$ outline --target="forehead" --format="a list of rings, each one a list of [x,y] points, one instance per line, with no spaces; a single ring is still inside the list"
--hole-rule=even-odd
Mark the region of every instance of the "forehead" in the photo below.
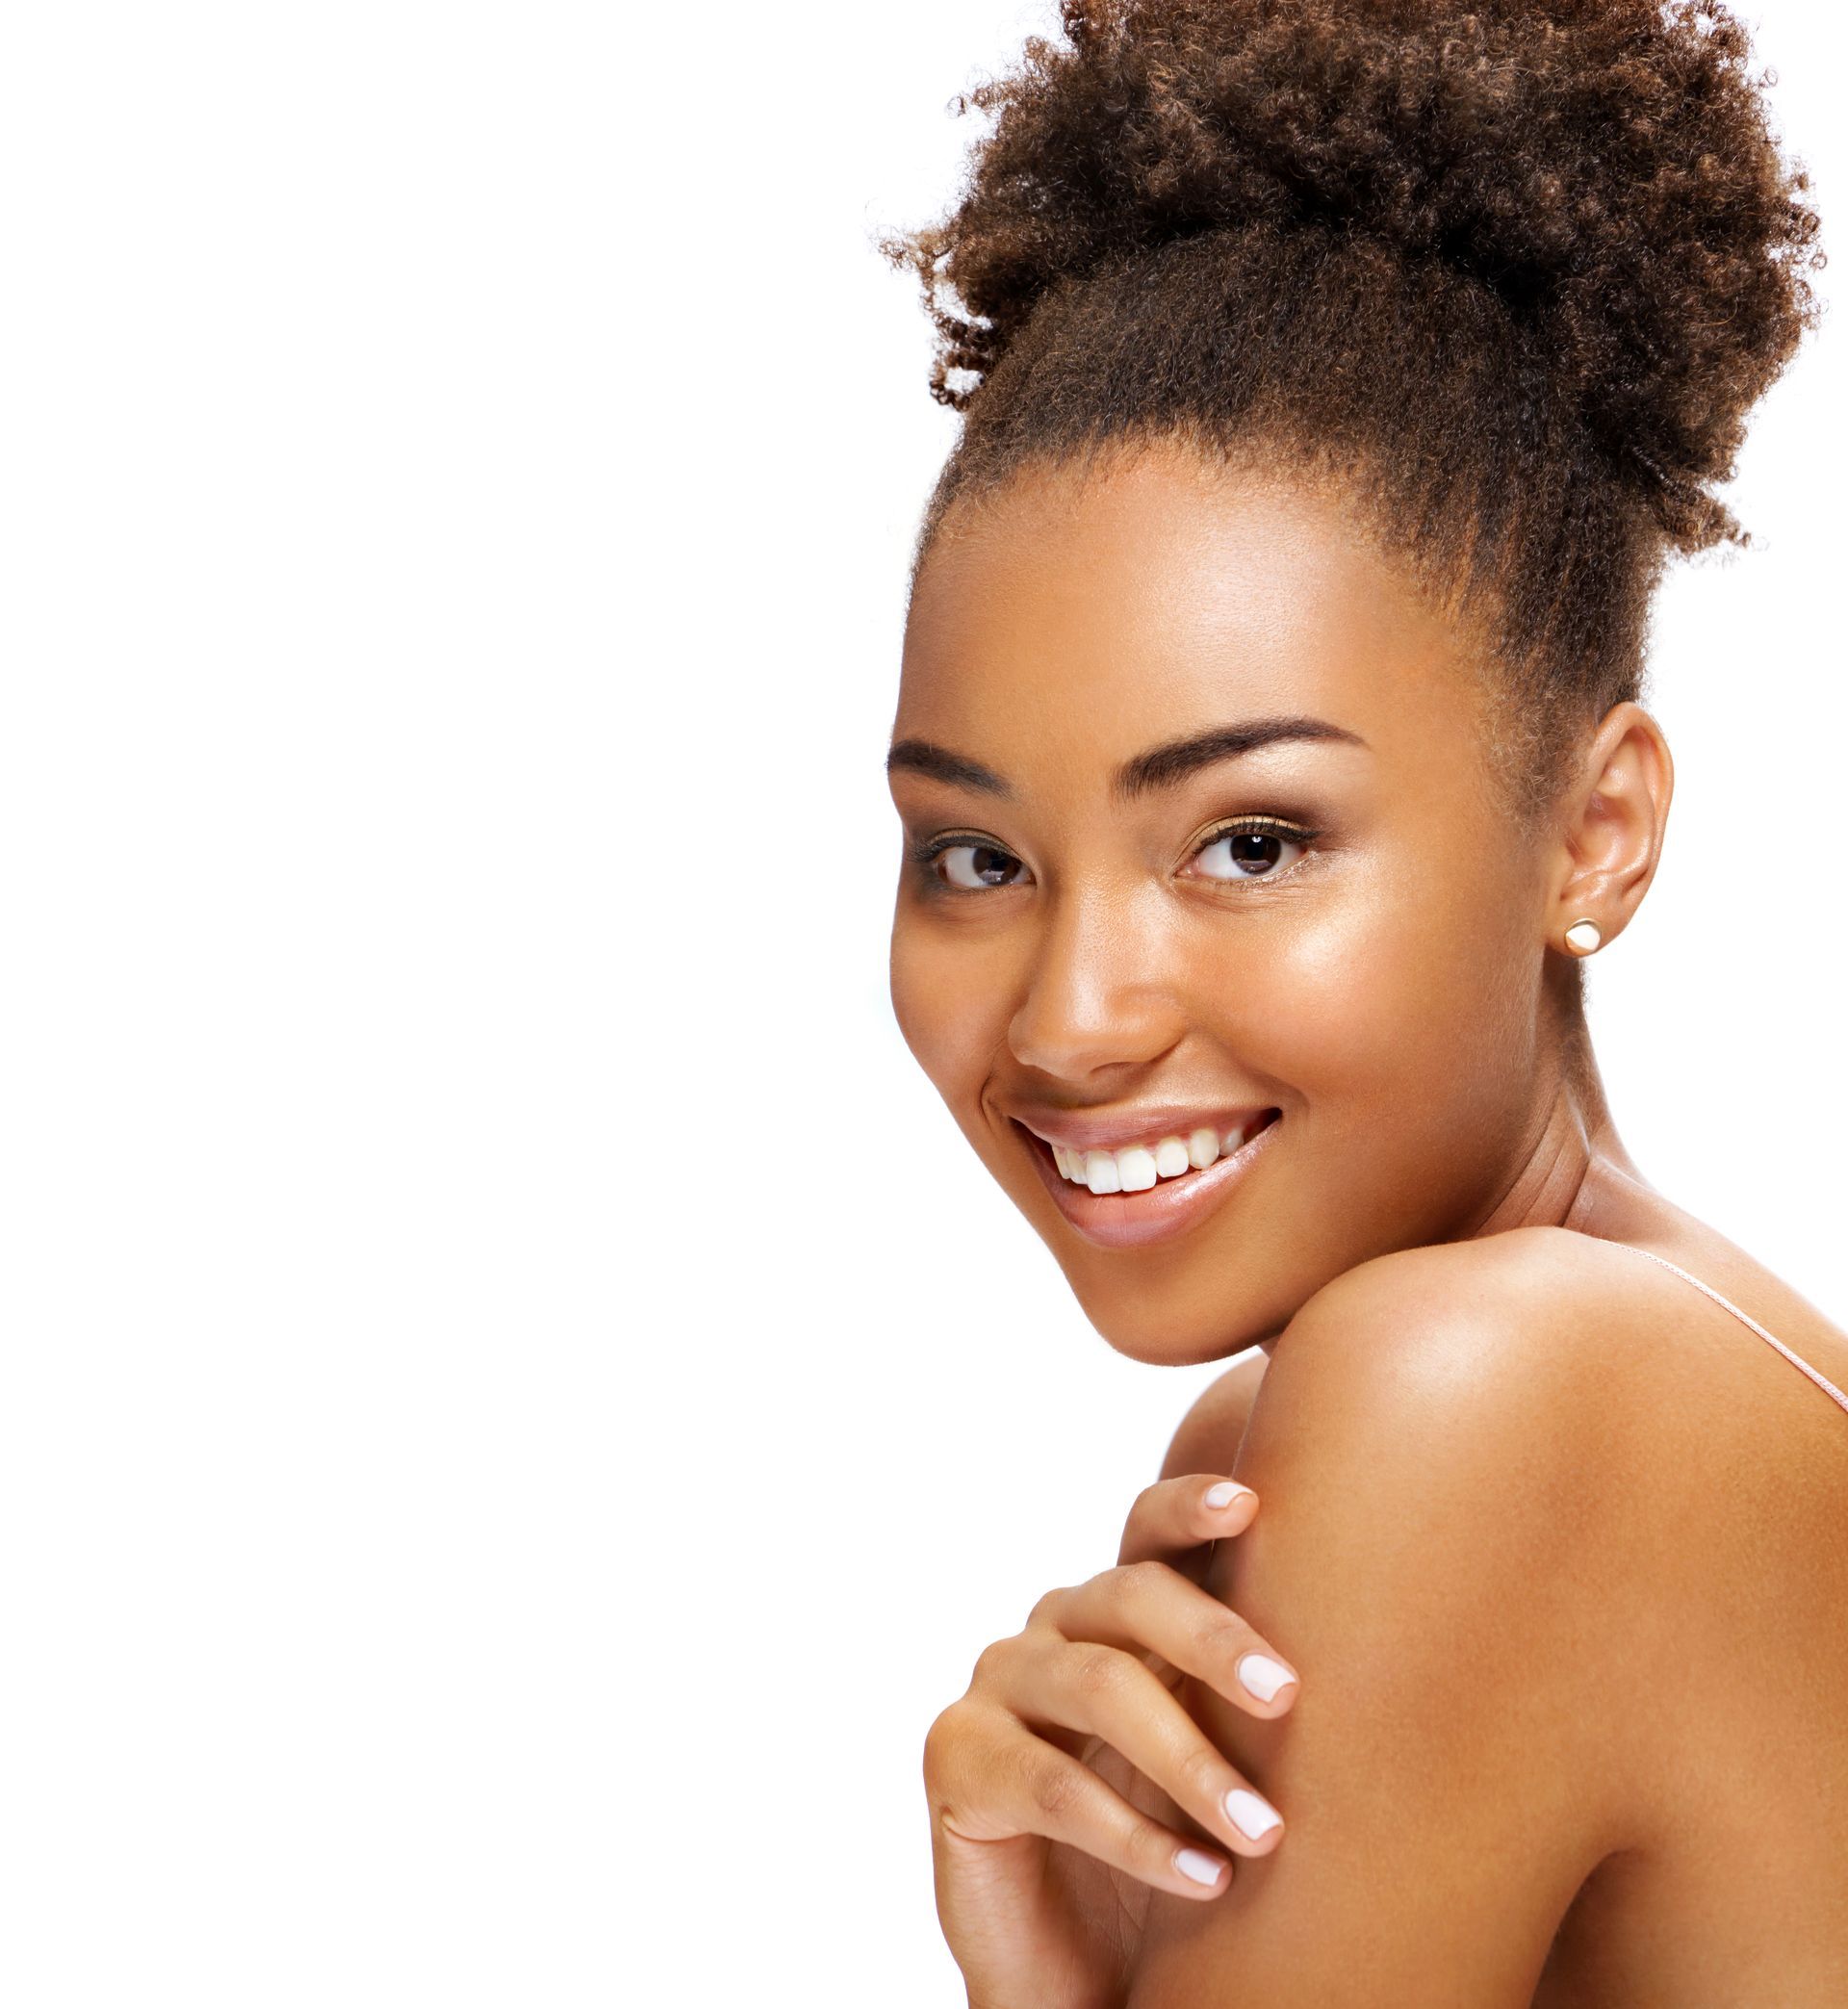
[[[919,571],[907,622],[896,736],[926,736],[1026,775],[1039,757],[1105,762],[1171,734],[1245,716],[1309,713],[1358,731],[1381,755],[1454,753],[1476,730],[1465,638],[1371,538],[1338,492],[1272,473],[1210,466],[1181,447],[1152,446],[1098,470],[1032,469],[990,496],[955,502]]]

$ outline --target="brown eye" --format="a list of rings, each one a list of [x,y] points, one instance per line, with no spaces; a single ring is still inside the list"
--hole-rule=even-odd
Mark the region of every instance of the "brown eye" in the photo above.
[[[1314,833],[1267,822],[1251,822],[1224,828],[1210,837],[1194,856],[1204,862],[1202,876],[1224,881],[1235,881],[1278,876],[1292,867],[1305,851]]]
[[[999,847],[972,842],[947,844],[934,855],[946,863],[939,876],[960,890],[977,891],[1010,884],[1006,874],[1020,863]]]

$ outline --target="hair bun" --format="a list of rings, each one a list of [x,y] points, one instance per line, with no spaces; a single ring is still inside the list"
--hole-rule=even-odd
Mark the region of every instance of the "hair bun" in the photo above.
[[[1784,165],[1767,123],[1743,28],[1717,0],[1064,0],[1065,45],[1031,37],[1020,68],[954,99],[999,115],[976,149],[963,196],[945,223],[883,245],[889,257],[919,270],[940,338],[932,392],[960,410],[980,386],[951,386],[953,372],[984,377],[1044,295],[1122,256],[1215,229],[1364,233],[1412,261],[1437,260],[1486,287],[1520,326],[1597,447],[1654,497],[1666,529],[1690,546],[1738,528],[1698,483],[1732,477],[1747,411],[1785,364],[1818,310],[1801,267],[1823,265],[1804,170]]]

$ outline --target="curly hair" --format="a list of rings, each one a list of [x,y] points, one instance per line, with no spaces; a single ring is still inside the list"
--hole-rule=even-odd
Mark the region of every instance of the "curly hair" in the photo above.
[[[1820,310],[1801,269],[1824,264],[1806,172],[1780,158],[1740,24],[1718,0],[1062,0],[1063,44],[1031,36],[1018,69],[951,100],[995,114],[954,209],[940,223],[879,241],[885,257],[918,273],[937,339],[930,390],[963,422],[923,516],[911,579],[958,496],[993,489],[1027,462],[1083,459],[1144,436],[1177,436],[1206,452],[1338,477],[1372,528],[1455,613],[1471,615],[1503,698],[1490,751],[1514,813],[1536,814],[1553,798],[1562,755],[1614,702],[1642,695],[1648,607],[1666,554],[1751,539],[1706,484],[1732,478],[1748,409],[1783,370]]]

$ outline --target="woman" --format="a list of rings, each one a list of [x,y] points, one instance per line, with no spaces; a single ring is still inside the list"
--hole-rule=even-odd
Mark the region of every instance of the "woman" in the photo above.
[[[893,928],[892,1001],[910,1047],[1113,1347],[1149,1363],[1248,1355],[1185,1423],[1112,1572],[1046,1594],[932,1726],[925,1753],[940,1919],[979,2009],[1185,2005],[1841,2004],[1848,1985],[1848,1334],[1637,1174],[1614,1128],[1584,1022],[1583,960],[1620,938],[1656,873],[1673,785],[1669,748],[1641,700],[1648,605],[1665,556],[1744,535],[1705,484],[1730,476],[1745,414],[1812,325],[1815,218],[1770,139],[1741,29],[1713,0],[1069,1],[1063,44],[1032,39],[1021,70],[972,94],[999,116],[951,219],[885,247],[920,273],[942,340],[932,387],[964,421],[918,538],[889,769],[908,842]],[[1724,1040],[1708,1083],[1718,1131],[1738,1082]]]

